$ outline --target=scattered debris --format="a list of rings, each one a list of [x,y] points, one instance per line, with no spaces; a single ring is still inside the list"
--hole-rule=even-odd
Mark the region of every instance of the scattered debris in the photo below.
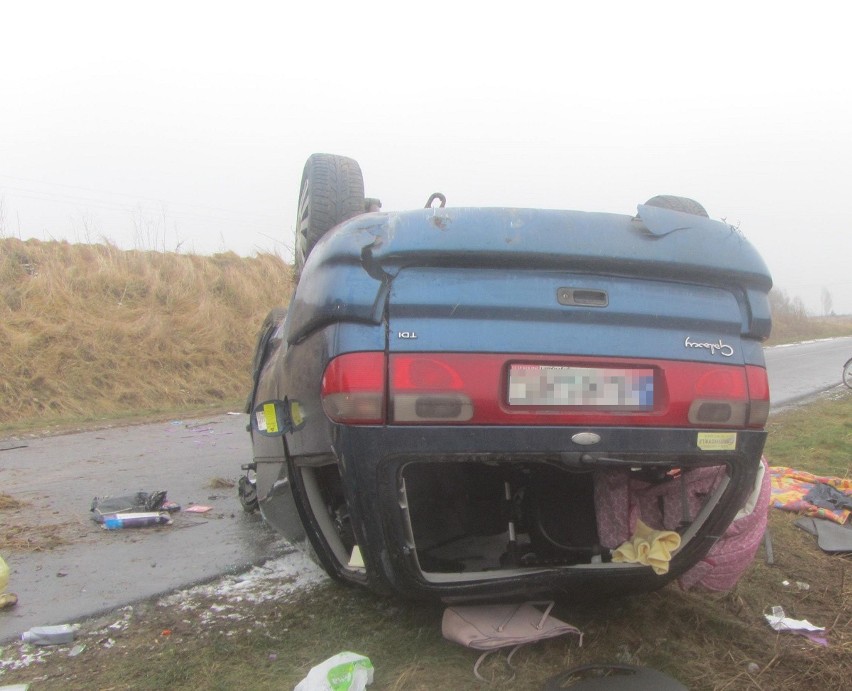
[[[294,691],[361,691],[373,681],[374,671],[371,661],[365,656],[347,651],[338,654],[313,667],[305,678],[295,687]]]
[[[178,504],[166,501],[166,490],[160,490],[151,493],[140,491],[135,494],[113,497],[94,498],[91,507],[94,520],[108,530],[136,527],[143,527],[172,524],[169,512],[177,511],[181,508]]]
[[[115,497],[96,497],[92,500],[91,511],[96,522],[103,523],[105,519],[123,513],[158,512],[162,510],[166,500],[166,490],[161,490],[153,492],[147,492],[141,491],[134,494]]]
[[[823,551],[832,553],[837,552],[852,552],[852,521],[847,521],[843,526],[832,521],[810,517],[804,517],[797,520],[794,525],[816,537],[818,545]]]
[[[105,516],[102,525],[104,529],[111,530],[129,528],[147,527],[151,526],[172,524],[172,520],[166,512],[138,512],[136,513],[123,513]]]
[[[66,624],[61,625],[34,627],[22,634],[21,637],[22,642],[40,646],[53,645],[60,645],[73,642],[75,635],[75,630],[73,626]]]
[[[680,546],[681,540],[680,535],[673,531],[655,530],[644,524],[641,520],[637,520],[635,532],[631,538],[616,549],[612,555],[612,561],[616,563],[637,563],[650,566],[658,576],[668,573],[672,552]]]
[[[809,517],[830,520],[842,526],[846,523],[852,512],[849,508],[845,508],[842,501],[838,502],[836,494],[848,499],[852,496],[852,479],[843,479],[835,477],[819,476],[807,472],[785,467],[770,467],[772,491],[772,505],[777,508],[802,514]],[[819,484],[835,489],[837,494],[819,489]],[[824,494],[835,499],[830,503],[824,502],[821,498]],[[816,498],[824,507],[810,501],[809,497]]]
[[[798,620],[787,617],[782,607],[773,605],[771,614],[764,615],[768,623],[775,631],[782,632],[791,632],[805,637],[817,644],[823,646],[828,646],[828,640],[823,636],[819,635],[825,633],[825,628],[816,626],[805,620]]]
[[[479,672],[480,665],[491,652],[504,648],[511,648],[506,661],[510,669],[512,656],[523,645],[571,633],[579,636],[579,645],[582,646],[583,633],[577,628],[550,615],[555,603],[553,601],[512,604],[473,605],[449,607],[445,609],[442,620],[442,634],[446,639],[476,650],[485,651],[474,664],[473,673],[478,680],[486,682]],[[540,606],[545,606],[544,611],[539,610]]]
[[[187,507],[184,511],[186,513],[206,513],[212,510],[212,506],[203,505],[199,505],[195,504],[197,505],[192,505]]]

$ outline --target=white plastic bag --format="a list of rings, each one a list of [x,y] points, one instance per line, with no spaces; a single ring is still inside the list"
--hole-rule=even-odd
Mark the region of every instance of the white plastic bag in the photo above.
[[[294,691],[364,691],[365,687],[373,682],[374,671],[371,661],[365,656],[351,652],[341,652],[312,668],[306,677],[295,687]]]

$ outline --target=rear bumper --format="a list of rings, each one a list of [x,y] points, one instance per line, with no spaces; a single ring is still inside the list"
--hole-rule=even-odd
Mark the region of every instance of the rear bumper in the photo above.
[[[579,596],[618,594],[656,589],[684,572],[701,559],[725,530],[753,488],[766,434],[762,431],[729,431],[725,451],[699,449],[699,430],[634,428],[388,427],[334,427],[334,447],[356,539],[366,566],[367,578],[377,589],[391,589],[407,597],[440,598],[447,601],[519,596],[544,593]],[[421,563],[416,526],[412,530],[411,490],[405,474],[417,464],[444,480],[465,465],[470,471],[467,476],[515,473],[518,469],[546,469],[547,477],[563,472],[580,483],[587,473],[657,468],[689,470],[707,466],[724,466],[726,479],[717,489],[703,515],[694,515],[691,527],[684,527],[684,544],[673,556],[668,574],[658,577],[650,567],[607,563],[605,558],[587,563],[516,565],[488,569],[430,570]],[[571,440],[578,432],[590,432],[601,437],[598,443],[584,446]],[[548,506],[559,506],[551,499]]]

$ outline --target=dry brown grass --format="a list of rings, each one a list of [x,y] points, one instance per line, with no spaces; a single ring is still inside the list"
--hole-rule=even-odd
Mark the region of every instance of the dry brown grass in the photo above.
[[[15,510],[22,507],[23,503],[10,495],[0,492],[0,511]]]
[[[61,523],[46,525],[25,525],[17,524],[5,526],[0,535],[0,551],[7,554],[11,552],[38,552],[47,551],[71,543],[71,539],[63,535],[66,525]]]
[[[246,395],[250,385],[250,363],[256,332],[269,308],[289,302],[292,270],[278,255],[265,254],[243,259],[230,252],[209,257],[147,251],[122,251],[109,244],[86,245],[0,238],[0,372],[0,425],[33,420],[49,421],[121,416],[144,410],[150,411],[238,401]]]
[[[769,295],[773,323],[771,336],[767,343],[771,345],[796,342],[805,340],[852,335],[852,315],[838,316],[814,316],[808,313],[800,298],[791,298],[782,290],[773,289]]]
[[[226,478],[218,477],[214,477],[208,482],[207,487],[210,489],[229,489],[233,488],[237,485],[233,480]]]

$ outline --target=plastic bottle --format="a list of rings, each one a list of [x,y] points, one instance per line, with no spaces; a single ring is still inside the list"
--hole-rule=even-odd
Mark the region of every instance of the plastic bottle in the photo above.
[[[170,517],[166,514],[155,512],[143,512],[141,513],[134,513],[116,514],[105,518],[103,522],[104,529],[119,529],[133,527],[143,527],[171,523]]]
[[[60,625],[34,627],[20,635],[22,642],[37,645],[56,645],[73,642],[75,634],[74,630],[71,625],[64,624]]]

